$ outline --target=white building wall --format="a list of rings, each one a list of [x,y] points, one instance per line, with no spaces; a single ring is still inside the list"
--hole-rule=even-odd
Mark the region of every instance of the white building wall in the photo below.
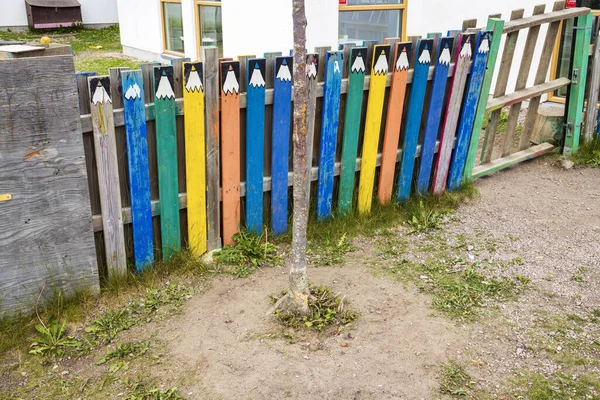
[[[293,47],[292,1],[272,0],[223,0],[222,5],[224,56],[231,57],[247,54],[261,55],[266,52],[281,52],[286,56]],[[315,46],[332,46],[333,49],[337,49],[338,28],[338,5],[337,1],[306,0],[307,30],[307,49],[312,52]]]
[[[125,54],[144,60],[161,60],[160,55],[163,51],[163,40],[160,3],[158,0],[154,1],[142,0],[118,0],[118,13],[120,28],[121,43],[123,47]]]
[[[554,0],[506,0],[494,2],[488,1],[456,0],[431,0],[427,1],[409,0],[408,4],[407,25],[406,35],[420,35],[425,36],[429,32],[441,32],[445,34],[448,30],[461,29],[463,20],[477,18],[479,27],[486,27],[488,15],[501,13],[504,20],[508,22],[512,10],[521,8],[525,9],[524,17],[531,16],[535,5],[540,4],[546,4],[546,12],[552,11]],[[514,91],[518,70],[524,50],[527,30],[523,30],[520,35],[514,55],[512,67],[507,89],[507,93]],[[540,31],[532,65],[530,72],[528,85],[532,85],[538,66],[538,61],[541,55],[541,49],[546,35],[547,25],[543,25]],[[504,43],[504,39],[501,44],[498,59],[500,59]],[[493,85],[491,93],[495,90]]]
[[[117,0],[79,0],[82,12],[83,25],[106,24],[113,24],[118,23]],[[0,0],[2,13],[0,11],[0,27],[23,27],[27,26],[27,17],[25,4],[25,0]]]

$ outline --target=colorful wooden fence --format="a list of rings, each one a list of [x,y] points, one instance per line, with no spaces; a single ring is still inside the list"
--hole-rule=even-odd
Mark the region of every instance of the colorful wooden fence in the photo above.
[[[205,49],[203,62],[174,61],[172,66],[142,64],[141,71],[113,70],[109,77],[88,77],[92,87],[80,85],[80,101],[95,229],[101,262],[117,272],[124,269],[123,245],[138,271],[152,264],[157,250],[165,261],[186,245],[197,255],[234,241],[233,236],[243,227],[259,235],[268,227],[276,236],[289,230],[291,170],[292,58],[276,53],[240,56],[238,61],[217,58],[215,49]],[[545,46],[554,41],[556,22],[579,16],[578,44],[583,48],[590,38],[584,34],[590,10],[579,8],[562,11],[559,1],[554,12],[545,14],[537,7],[533,17],[521,18],[524,12],[515,12],[510,22],[490,17],[487,29],[457,30],[404,42],[392,37],[382,44],[366,41],[361,47],[346,43],[337,52],[323,47],[307,55],[308,97],[308,179],[315,184],[316,219],[320,222],[354,213],[370,213],[374,199],[383,204],[408,201],[412,195],[441,194],[447,189],[454,190],[467,180],[483,174],[474,161],[481,148],[481,126],[485,111],[494,111],[540,93],[542,84],[506,96],[502,81],[494,93],[502,95],[487,101],[503,34],[507,35],[505,53],[501,59],[500,79],[506,79],[505,65],[519,29],[529,28],[530,36],[544,23],[550,26]],[[569,108],[576,129],[583,105],[582,97],[573,95]],[[102,102],[101,97],[118,99],[118,103]],[[576,93],[584,82],[571,85]],[[105,141],[108,147],[93,151]],[[509,164],[489,167],[488,172]],[[546,71],[540,66],[539,76]]]

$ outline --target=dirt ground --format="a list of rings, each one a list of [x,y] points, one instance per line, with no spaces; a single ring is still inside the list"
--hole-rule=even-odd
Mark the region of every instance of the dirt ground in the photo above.
[[[345,265],[309,268],[309,279],[343,294],[363,317],[332,337],[309,332],[292,335],[266,313],[270,306],[268,296],[286,288],[287,272],[283,267],[263,269],[243,280],[221,275],[185,303],[180,314],[125,331],[118,336],[122,340],[149,340],[153,343],[145,361],[137,361],[107,378],[94,377],[96,355],[64,361],[44,372],[46,378],[76,385],[83,398],[124,398],[123,388],[110,382],[127,382],[137,376],[152,378],[159,388],[177,387],[181,396],[191,399],[431,399],[455,397],[486,399],[540,399],[599,398],[597,382],[600,375],[600,201],[600,169],[582,168],[564,169],[557,161],[547,158],[523,164],[475,182],[481,197],[459,207],[437,232],[410,234],[407,226],[399,226],[375,236],[353,238],[354,251],[345,255]],[[435,307],[435,296],[423,289],[430,279],[417,271],[415,280],[392,276],[388,271],[401,263],[418,265],[439,258],[473,266],[484,275],[519,280],[527,287],[514,301],[485,300],[475,320],[453,319]],[[443,365],[451,360],[464,367],[469,376],[462,391],[440,393]],[[27,373],[15,367],[14,375],[23,381],[12,385],[26,385]],[[91,393],[83,390],[92,386],[103,388]]]
[[[389,261],[381,259],[372,240],[363,238],[355,240],[358,250],[348,256],[348,264],[337,267],[319,267],[310,270],[310,281],[328,285],[347,296],[363,315],[355,329],[321,340],[316,336],[296,340],[291,345],[287,340],[268,338],[281,330],[264,312],[270,307],[266,294],[278,292],[286,283],[286,271],[279,269],[263,270],[247,279],[220,278],[207,294],[193,298],[187,305],[183,316],[161,333],[162,339],[183,370],[195,370],[193,377],[181,389],[192,398],[315,398],[364,399],[385,398],[418,399],[437,398],[439,365],[449,359],[461,360],[469,365],[468,370],[486,392],[495,398],[506,393],[507,379],[521,369],[549,374],[561,364],[541,354],[536,354],[527,333],[539,313],[584,315],[600,305],[600,293],[598,289],[600,214],[600,170],[586,169],[564,170],[550,161],[531,162],[477,181],[480,199],[459,208],[444,234],[450,237],[459,234],[474,237],[480,232],[497,239],[494,257],[500,260],[521,257],[524,264],[504,268],[504,276],[523,275],[531,279],[531,287],[518,301],[499,304],[499,312],[483,317],[476,323],[460,325],[432,311],[430,296],[418,292],[413,285],[400,284],[378,272],[381,265]],[[581,266],[586,272],[582,283],[571,279]],[[585,372],[598,372],[597,364]],[[412,242],[419,242],[422,238],[412,236]],[[489,257],[488,251],[475,257]],[[463,257],[469,257],[468,246]]]

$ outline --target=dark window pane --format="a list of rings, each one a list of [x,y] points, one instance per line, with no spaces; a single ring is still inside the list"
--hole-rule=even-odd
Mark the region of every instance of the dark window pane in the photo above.
[[[378,10],[376,11],[348,11],[340,12],[339,23],[339,43],[350,42],[360,43],[364,40],[376,40],[382,43],[385,38],[395,37],[399,37],[401,33],[401,10]]]
[[[199,6],[200,22],[200,34],[201,46],[206,47],[217,47],[219,51],[219,56],[223,55],[222,21],[221,14],[221,7],[215,6]]]
[[[175,52],[184,53],[183,28],[181,4],[175,3],[163,3],[165,23],[166,45],[167,50]]]

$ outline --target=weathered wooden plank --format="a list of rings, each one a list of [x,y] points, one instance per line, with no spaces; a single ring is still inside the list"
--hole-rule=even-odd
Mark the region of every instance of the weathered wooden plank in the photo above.
[[[468,20],[464,20],[462,26],[462,32],[465,32],[469,29],[475,28],[477,25],[477,19],[466,19]]]
[[[341,50],[343,54],[342,59],[344,60],[343,64],[342,77],[343,79],[347,79],[349,75],[350,70],[350,66],[347,61],[348,59],[349,61],[351,54],[351,50],[357,45],[354,43],[346,43],[342,45],[341,44],[339,49]]]
[[[162,64],[158,62],[150,62],[148,63],[144,63],[140,65],[142,72],[143,81],[144,83],[145,93],[144,104],[154,103],[154,94],[155,90],[154,85],[154,68]]]
[[[461,110],[463,96],[469,71],[470,63],[472,56],[472,43],[475,37],[475,34],[461,34],[458,39],[458,45],[456,55],[455,69],[448,98],[440,142],[432,189],[433,195],[441,195],[445,190],[451,157],[454,139]]]
[[[360,214],[369,213],[371,209],[375,179],[376,159],[379,143],[385,94],[387,73],[389,69],[388,58],[390,51],[390,45],[376,45],[373,52],[372,66],[366,118],[362,152],[362,161],[359,184],[358,195],[358,210]]]
[[[504,157],[494,160],[487,164],[478,166],[473,169],[473,179],[488,175],[524,161],[535,158],[553,151],[556,148],[551,144],[547,143],[543,143],[521,151],[516,152],[506,157]]]
[[[110,91],[110,77],[92,77],[88,78],[90,90],[92,123],[94,130],[94,138],[96,157],[96,166],[98,178],[103,219],[104,240],[106,252],[106,259],[109,277],[124,276],[127,272],[127,266],[121,210],[122,206],[120,196],[116,142],[113,119],[112,101]]]
[[[250,72],[253,70],[247,68],[249,59],[255,59],[257,55],[251,54],[246,55],[241,55],[237,57],[240,64],[240,93],[245,93],[247,90],[248,79],[247,81],[248,72]],[[263,80],[265,79],[263,75]]]
[[[288,177],[289,149],[291,130],[292,69],[293,57],[276,57],[274,65],[274,95],[272,137],[272,155],[271,174],[272,178],[271,197],[271,227],[275,235],[281,235],[287,231],[288,211]]]
[[[173,88],[173,67],[169,66],[155,67],[154,72],[155,103],[156,117],[156,135],[159,195],[161,202],[161,232],[162,254],[163,260],[167,261],[181,250],[180,216],[178,204],[178,195],[179,191],[178,183],[177,146],[177,134],[175,114],[175,96]]]
[[[122,85],[125,89],[122,95],[122,102],[124,106],[125,130],[127,145],[128,171],[130,184],[129,189],[132,219],[133,243],[135,266],[138,273],[151,266],[154,261],[153,234],[149,169],[146,118],[144,104],[144,89],[141,69],[136,71],[121,71]]]
[[[306,152],[308,176],[310,176],[310,171],[312,170],[315,132],[317,96],[317,82],[318,72],[320,68],[318,54],[311,53],[306,55],[307,92],[307,110],[306,114],[307,124],[307,131],[306,135],[307,147]],[[311,184],[311,180],[308,178],[308,186],[307,195],[310,203]]]
[[[67,298],[78,290],[100,291],[93,233],[90,228],[90,202],[88,194],[74,67],[72,55],[4,60],[0,61],[0,150],[3,159],[0,165],[0,193],[10,195],[10,200],[0,202],[0,281],[1,315],[29,312],[34,306],[44,284],[46,293],[61,293]]]
[[[247,98],[246,123],[246,226],[249,231],[258,235],[262,235],[263,215],[263,187],[265,119],[265,88],[266,60],[262,58],[252,58],[247,60]]]
[[[173,75],[174,88],[175,98],[183,98],[184,82],[183,71],[183,62],[188,62],[191,60],[188,58],[177,58],[170,61],[171,66],[173,66],[174,76]]]
[[[575,50],[573,55],[570,92],[567,108],[566,131],[563,150],[563,154],[570,155],[578,151],[581,130],[582,116],[585,98],[585,91],[588,67],[589,53],[589,46],[591,38],[591,31],[593,19],[593,15],[591,13],[577,18],[575,34]]]
[[[362,46],[367,48],[367,55],[365,59],[366,63],[366,68],[365,73],[366,75],[370,75],[372,70],[372,60],[375,47],[375,46],[379,44],[380,43],[376,40],[364,40]]]
[[[457,172],[460,172],[460,180],[470,180],[472,170],[476,160],[483,121],[486,111],[486,107],[490,91],[493,78],[502,35],[502,29],[504,25],[504,21],[499,19],[489,18],[487,29],[493,34],[489,39],[489,48],[487,56],[487,67],[481,85],[479,97],[470,136],[470,140],[467,149],[466,159],[463,166],[459,168]],[[460,186],[460,182],[453,181],[452,175],[449,183]]]
[[[584,122],[584,132],[580,139],[585,143],[589,143],[597,134],[598,114],[596,105],[598,103],[600,87],[600,35],[596,27],[596,37],[594,43],[592,55],[592,65],[589,78],[588,80],[587,103]]]
[[[453,46],[453,37],[439,38],[439,48],[440,50],[435,67],[435,73],[432,86],[423,140],[421,149],[421,153],[417,183],[417,192],[422,195],[426,194],[429,188],[433,160],[435,152],[435,146],[439,131],[447,84],[447,78],[451,60],[451,50]]]
[[[461,186],[466,159],[476,114],[478,103],[482,89],[490,47],[493,37],[492,31],[483,31],[478,33],[478,37],[475,54],[472,65],[466,96],[463,105],[462,114],[457,133],[457,139],[450,167],[448,182],[448,190],[456,190]]]
[[[230,245],[234,243],[233,236],[239,232],[240,220],[240,145],[240,122],[239,91],[239,61],[227,61],[221,63],[221,126],[222,198],[223,220],[222,232],[224,245]]]
[[[207,216],[207,241],[208,251],[213,250],[221,247],[221,242],[220,229],[221,224],[220,211],[220,143],[219,94],[221,87],[219,80],[218,49],[214,48],[204,48],[203,53],[205,108],[206,117],[205,124],[206,152]]]
[[[363,91],[365,75],[365,59],[367,51],[366,47],[356,47],[351,50],[348,60],[349,78],[345,114],[342,142],[341,168],[340,181],[338,195],[338,205],[337,212],[340,217],[351,214],[356,171],[356,160],[363,99]]]
[[[199,62],[185,62],[182,66],[182,74],[183,78],[182,85],[184,104],[184,110],[186,117],[184,121],[185,145],[187,209],[188,237],[188,244],[192,254],[198,257],[207,251],[207,238],[206,169],[205,136],[205,107],[203,77],[203,64]]]
[[[552,23],[589,14],[591,9],[583,7],[579,7],[577,8],[571,8],[559,11],[554,11],[549,13],[537,15],[506,23],[503,30],[503,33],[510,33],[519,30],[541,25],[547,23]]]
[[[113,109],[123,108],[123,104],[122,95],[123,97],[122,79],[121,72],[131,69],[128,67],[118,67],[116,68],[109,68],[108,70],[110,79],[113,104]]]
[[[493,111],[498,110],[504,107],[512,105],[559,89],[568,85],[572,82],[567,78],[558,78],[558,79],[542,83],[543,84],[536,85],[502,96],[490,100],[487,104],[487,111]]]
[[[381,164],[379,176],[378,193],[378,197],[381,204],[387,204],[391,201],[396,165],[396,156],[398,150],[401,126],[405,101],[410,61],[412,57],[412,43],[408,42],[396,43],[394,54],[392,80],[389,98],[381,158]]]
[[[78,93],[79,105],[79,111],[81,115],[90,114],[91,110],[90,105],[90,97],[88,79],[89,77],[93,77],[99,75],[95,72],[79,72],[75,74]]]
[[[341,89],[342,73],[342,53],[337,51],[327,52],[327,57],[324,68],[326,69],[325,75],[324,94],[319,155],[319,174],[317,194],[317,220],[320,221],[326,220],[331,218],[332,201],[334,174],[335,155],[338,125]]]
[[[505,95],[514,55],[517,42],[520,30],[507,34],[498,73],[494,95],[495,98]],[[489,152],[490,156],[494,145],[497,128],[501,115],[501,110],[497,110],[490,114],[483,141],[482,152]],[[511,16],[511,20],[516,20],[522,18],[524,14],[524,9],[512,10]],[[470,171],[473,167],[469,168],[471,159],[469,157],[476,157],[472,153],[473,149],[470,148],[468,157],[466,172],[467,179],[470,175]],[[510,135],[512,141],[512,135],[505,131],[504,138]],[[479,144],[478,142],[474,152],[478,151]],[[501,36],[501,31],[497,33]]]
[[[318,60],[324,65],[325,65],[327,58],[327,53],[331,50],[331,46],[322,46],[320,47],[315,47],[315,52],[317,55]],[[317,82],[324,82],[325,72],[326,68],[324,67],[322,68],[318,68],[317,71]]]
[[[534,80],[534,84],[540,84],[545,82],[552,57],[553,50],[561,23],[559,20],[551,23],[548,27],[539,62],[537,71]],[[529,147],[531,135],[541,100],[539,97],[530,100],[527,113],[523,127],[518,149],[522,150]],[[565,1],[557,1],[554,5],[554,13],[565,8]],[[515,130],[517,121],[518,115],[514,115],[512,121],[509,116],[510,127],[507,122],[507,129],[511,128]],[[525,87],[527,79],[526,78],[523,87]]]
[[[415,56],[416,59],[415,64],[413,81],[410,94],[403,145],[403,151],[398,180],[398,191],[396,197],[398,202],[408,201],[411,193],[416,151],[420,133],[429,70],[431,65],[430,50],[433,46],[433,39],[422,39],[419,42]]]

